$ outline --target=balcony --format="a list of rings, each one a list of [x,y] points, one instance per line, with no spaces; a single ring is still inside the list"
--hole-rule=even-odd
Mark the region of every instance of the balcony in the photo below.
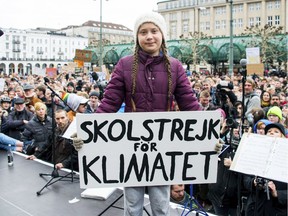
[[[41,51],[37,51],[38,52],[36,53],[41,55],[45,52]]]
[[[58,52],[58,55],[64,55],[64,53],[62,52]]]

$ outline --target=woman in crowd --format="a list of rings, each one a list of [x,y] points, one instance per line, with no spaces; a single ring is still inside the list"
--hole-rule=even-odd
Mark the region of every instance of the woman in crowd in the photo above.
[[[261,106],[262,108],[267,107],[269,107],[270,106],[271,96],[269,92],[267,91],[263,91],[260,97],[261,102]]]
[[[48,144],[52,142],[52,121],[51,117],[47,116],[47,109],[46,105],[42,102],[38,102],[34,104],[35,109],[35,113],[33,118],[28,122],[22,135],[22,139],[25,141],[30,140],[34,140],[35,151],[34,155],[35,157],[43,160],[50,161],[51,157],[51,151],[50,154],[42,154],[44,148],[45,150]],[[29,153],[33,155],[33,152]]]

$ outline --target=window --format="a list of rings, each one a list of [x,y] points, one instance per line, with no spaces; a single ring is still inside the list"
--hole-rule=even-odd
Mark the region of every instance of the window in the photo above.
[[[226,20],[222,20],[221,23],[222,29],[226,29]]]
[[[243,27],[243,20],[244,19],[240,18],[238,20],[238,27],[241,28]]]
[[[255,9],[256,11],[260,11],[261,9],[261,3],[255,3]]]
[[[273,17],[272,16],[268,16],[267,24],[271,26],[273,25]]]
[[[188,20],[184,20],[186,21],[183,21],[183,33],[188,33],[189,31],[189,24]]]
[[[255,25],[256,25],[260,26],[261,24],[261,17],[256,17]]]
[[[250,4],[249,5],[249,11],[254,11],[254,4],[252,3]]]
[[[280,6],[281,4],[279,0],[276,0],[275,3],[275,7],[276,9],[280,9]]]
[[[277,15],[275,17],[275,25],[280,25],[280,17],[281,16]]]
[[[255,18],[251,17],[249,19],[249,24],[250,28],[252,26],[254,26],[254,19]]]
[[[272,2],[270,1],[271,2],[267,2],[267,9],[270,10],[273,8]]]
[[[220,21],[215,21],[215,29],[220,29]]]
[[[9,49],[9,43],[6,43],[6,49]]]
[[[177,18],[176,13],[170,13],[170,20],[173,21],[177,20]]]
[[[210,22],[206,22],[206,30],[210,30]]]
[[[238,9],[238,13],[239,11],[240,13],[243,12],[243,5],[239,5]]]
[[[204,31],[205,30],[205,26],[204,22],[200,22],[200,31]]]
[[[182,19],[184,20],[189,19],[189,12],[185,11],[186,12],[182,12]]]

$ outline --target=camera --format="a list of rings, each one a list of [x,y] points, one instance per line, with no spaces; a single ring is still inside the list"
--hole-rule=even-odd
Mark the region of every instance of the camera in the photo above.
[[[260,188],[264,188],[266,184],[266,182],[267,180],[263,178],[259,177],[258,176],[255,180],[258,187]]]
[[[233,117],[227,117],[226,122],[227,127],[232,128],[238,128],[239,124]]]
[[[217,89],[228,89],[232,90],[234,87],[232,82],[224,81],[220,81],[218,85],[217,84]]]

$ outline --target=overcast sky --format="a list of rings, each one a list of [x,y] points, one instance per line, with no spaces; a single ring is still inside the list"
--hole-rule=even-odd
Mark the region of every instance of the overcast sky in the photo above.
[[[0,24],[0,28],[14,28],[23,29],[40,27],[53,28],[62,28],[71,25],[80,25],[89,20],[100,21],[100,0],[1,0]],[[137,16],[143,12],[157,10],[157,4],[158,0],[102,0],[102,22],[109,22],[117,24],[121,24],[133,30],[134,21]]]

